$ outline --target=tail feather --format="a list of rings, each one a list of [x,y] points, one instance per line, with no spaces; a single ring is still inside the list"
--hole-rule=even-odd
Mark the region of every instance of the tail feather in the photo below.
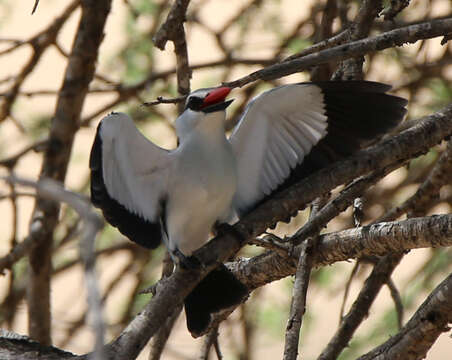
[[[187,327],[190,332],[194,334],[199,334],[206,330],[210,322],[212,313],[217,312],[221,310],[240,303],[248,293],[246,286],[239,281],[224,265],[221,265],[209,273],[193,290],[185,299],[185,307],[187,322]]]

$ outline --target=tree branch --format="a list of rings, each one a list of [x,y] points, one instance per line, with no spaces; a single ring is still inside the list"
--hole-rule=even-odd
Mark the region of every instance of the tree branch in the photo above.
[[[318,250],[313,258],[313,266],[319,266],[369,254],[376,255],[389,254],[424,247],[452,246],[452,214],[420,218],[416,218],[403,221],[373,225],[361,228],[323,235],[319,239]],[[147,342],[166,320],[169,314],[191,290],[192,286],[200,279],[200,274],[194,271],[176,270],[169,278],[158,285],[156,294],[146,306],[144,310],[139,314],[135,318],[116,340],[105,347],[105,353],[108,359],[131,359],[135,358]],[[295,259],[282,258],[280,265],[276,262],[268,264],[269,254],[263,254],[252,259],[239,261],[233,264],[234,273],[251,291],[270,282],[295,273],[296,267]],[[209,243],[200,250],[199,255],[209,259],[210,248],[215,248],[215,244]],[[346,249],[338,251],[336,242],[338,238],[342,239],[340,246]],[[205,271],[206,273],[216,265],[209,264]],[[218,325],[218,314],[214,321],[213,326]],[[78,359],[88,359],[87,355],[83,355]],[[271,254],[273,258],[280,255]]]
[[[46,149],[40,174],[41,178],[50,178],[64,183],[75,134],[79,126],[79,118],[90,83],[94,75],[98,51],[102,39],[105,22],[110,9],[111,0],[82,0],[82,14],[63,83],[57,101],[55,114],[49,136],[49,145]],[[35,243],[29,257],[29,286],[27,294],[27,299],[29,314],[29,332],[31,337],[43,344],[50,344],[50,293],[51,251],[53,239],[53,233],[58,221],[59,205],[53,201],[38,199],[30,223],[30,235]]]
[[[89,200],[75,193],[65,190],[61,184],[49,179],[41,179],[38,183],[35,182],[10,176],[6,180],[10,182],[34,188],[40,197],[55,201],[66,203],[73,208],[84,221],[83,234],[79,249],[85,272],[85,282],[87,289],[88,299],[88,309],[94,324],[95,345],[94,360],[103,360],[104,332],[105,334],[104,324],[102,316],[102,309],[95,271],[95,258],[94,247],[96,235],[103,228],[104,222],[94,210]]]
[[[446,150],[442,154],[427,178],[417,190],[415,194],[413,195],[402,204],[393,208],[385,214],[381,221],[385,221],[397,218],[403,214],[409,211],[413,212],[417,214],[435,198],[439,192],[440,188],[450,182],[450,175],[452,172],[452,139],[447,142]]]
[[[401,359],[412,360],[424,358],[432,345],[441,333],[445,332],[450,330],[448,324],[452,323],[452,274],[439,284],[435,289],[427,298],[408,322],[399,333],[393,336],[387,341],[373,350],[357,359],[360,360],[384,360]]]
[[[336,359],[342,351],[348,344],[354,333],[365,317],[367,317],[369,309],[383,285],[388,282],[393,271],[399,263],[403,256],[402,254],[389,254],[382,258],[374,268],[371,274],[366,280],[358,296],[347,315],[343,318],[338,330],[318,358],[318,360],[331,360]]]
[[[401,46],[406,43],[414,43],[423,39],[428,39],[441,36],[452,32],[452,19],[445,19],[441,20],[434,20],[419,24],[412,25],[386,32],[371,38],[364,39],[341,45],[299,58],[270,66],[252,73],[246,76],[234,81],[224,83],[225,86],[232,87],[241,87],[251,82],[259,80],[271,80],[306,70],[313,66],[333,61],[345,60],[352,57],[363,56],[369,53],[397,46]]]
[[[0,107],[0,122],[4,121],[10,114],[12,106],[18,94],[20,88],[24,82],[31,73],[41,58],[42,55],[49,46],[54,43],[60,30],[70,16],[79,5],[81,0],[73,0],[64,11],[49,27],[26,42],[21,42],[6,50],[0,52],[1,55],[13,50],[22,45],[27,43],[31,45],[33,49],[33,53],[19,74],[15,77],[15,81],[9,90],[4,95]]]
[[[283,356],[283,360],[296,360],[298,353],[299,338],[306,305],[306,298],[312,269],[313,255],[316,250],[316,246],[318,239],[318,233],[314,236],[309,238],[302,244],[295,275],[295,281],[293,287],[293,292],[288,322],[286,328],[285,344]],[[316,199],[311,207],[310,220],[318,214],[320,208],[325,205],[328,197],[324,196]]]
[[[173,6],[172,6],[165,22],[160,28],[157,32],[153,39],[154,43],[160,50],[164,50],[167,40],[177,41],[177,38],[180,34],[180,26],[182,26],[186,19],[186,13],[190,0],[175,0]]]
[[[76,358],[74,354],[64,351],[54,347],[46,346],[40,344],[25,336],[23,336],[0,329],[0,358],[11,360],[49,360],[72,359]]]

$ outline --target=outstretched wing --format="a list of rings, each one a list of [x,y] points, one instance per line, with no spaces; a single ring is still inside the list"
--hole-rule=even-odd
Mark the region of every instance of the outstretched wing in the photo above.
[[[160,219],[165,201],[171,156],[169,152],[157,146],[145,138],[138,130],[130,117],[122,113],[112,113],[102,119],[99,124],[90,157],[91,181],[91,199],[93,204],[101,209],[107,221],[112,225],[118,228],[120,232],[131,240],[148,248],[156,248],[160,243],[162,237]]]
[[[325,82],[292,84],[275,88],[262,94],[249,103],[230,138],[230,142],[236,155],[238,167],[238,188],[234,201],[234,207],[239,216],[249,211],[275,191],[279,191],[315,171],[342,157],[348,156],[366,144],[376,140],[386,132],[399,124],[406,112],[407,100],[386,94],[390,86],[379,83],[364,81],[349,81],[341,82],[329,81]]]

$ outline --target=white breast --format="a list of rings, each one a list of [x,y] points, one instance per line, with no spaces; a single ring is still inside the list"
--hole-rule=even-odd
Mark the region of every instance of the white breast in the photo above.
[[[235,160],[229,142],[225,139],[213,139],[216,141],[207,142],[204,136],[183,143],[178,150],[176,164],[170,183],[169,196],[167,203],[166,222],[169,239],[168,249],[173,252],[176,247],[185,255],[189,255],[208,241],[212,227],[217,220],[226,221],[231,211],[232,199],[236,190],[237,177]]]

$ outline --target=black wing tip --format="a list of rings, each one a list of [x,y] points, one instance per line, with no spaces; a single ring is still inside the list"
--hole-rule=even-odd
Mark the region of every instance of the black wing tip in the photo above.
[[[363,140],[362,145],[367,141],[380,137],[390,130],[398,126],[403,119],[407,111],[406,107],[408,100],[386,93],[391,87],[385,84],[375,82],[363,81],[338,81],[336,82],[323,82],[318,85],[321,89],[324,96],[324,103],[329,125],[344,128],[359,141]]]
[[[90,187],[91,197],[91,201],[94,206],[101,209],[106,220],[113,226],[117,228],[125,236],[131,240],[144,247],[150,249],[156,249],[160,244],[162,239],[162,235],[160,223],[153,223],[129,211],[121,204],[109,195],[104,182],[102,164],[102,141],[100,132],[102,120],[97,129],[95,138],[90,155],[89,164],[91,171],[91,182]]]
[[[207,328],[210,322],[211,314],[235,305],[240,304],[248,294],[248,288],[242,283],[222,264],[207,275],[192,291],[185,300],[185,306],[188,330],[193,334],[197,335],[203,333]]]

